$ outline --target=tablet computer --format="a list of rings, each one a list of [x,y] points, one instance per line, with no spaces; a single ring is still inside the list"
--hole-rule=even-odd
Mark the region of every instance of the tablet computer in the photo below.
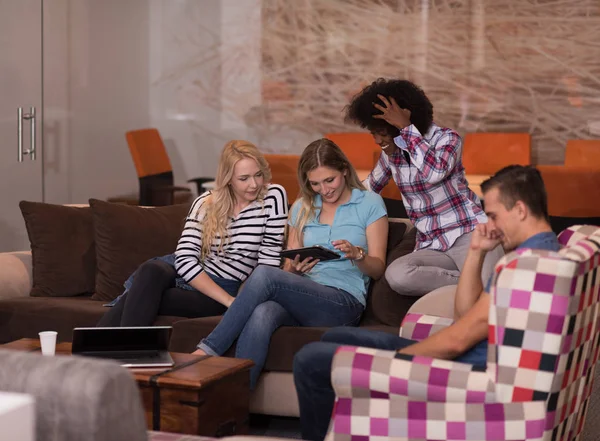
[[[337,253],[322,246],[310,246],[312,247],[307,247],[295,249],[285,250],[281,252],[281,256],[286,258],[293,259],[298,255],[300,256],[300,262],[308,257],[312,257],[321,261],[333,260],[334,259],[339,259],[341,256]]]

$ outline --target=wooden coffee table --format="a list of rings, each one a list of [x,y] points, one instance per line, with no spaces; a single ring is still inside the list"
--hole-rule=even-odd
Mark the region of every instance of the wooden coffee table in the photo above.
[[[217,437],[248,433],[249,403],[249,370],[254,364],[249,360],[221,357],[201,356],[172,352],[171,355],[175,363],[174,367],[155,369],[129,369],[139,386],[146,414],[148,428],[152,430]],[[23,339],[0,345],[1,349],[11,349],[32,352],[40,352],[39,339]],[[71,355],[71,343],[58,343],[56,347],[56,355]]]

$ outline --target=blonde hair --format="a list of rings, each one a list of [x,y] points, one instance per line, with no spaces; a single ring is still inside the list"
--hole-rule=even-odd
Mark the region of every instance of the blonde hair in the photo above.
[[[232,180],[235,166],[242,159],[254,159],[263,175],[264,181],[263,187],[257,195],[257,200],[263,202],[271,179],[271,173],[269,165],[263,155],[253,143],[241,140],[234,140],[229,142],[224,147],[219,162],[215,180],[215,187],[207,198],[205,204],[204,218],[200,220],[203,224],[202,230],[203,234],[202,242],[201,257],[205,258],[210,252],[213,243],[217,237],[221,238],[219,246],[219,253],[223,248],[230,216],[232,215],[235,203],[235,197],[230,184]]]
[[[345,178],[347,188],[366,190],[359,178],[355,170],[342,150],[332,141],[324,138],[312,142],[306,147],[300,158],[298,169],[298,178],[300,190],[300,195],[296,203],[300,205],[294,226],[299,244],[303,247],[303,230],[307,222],[315,217],[316,209],[314,203],[314,199],[317,193],[314,192],[309,182],[307,173],[321,166],[326,167],[342,172],[347,171]]]

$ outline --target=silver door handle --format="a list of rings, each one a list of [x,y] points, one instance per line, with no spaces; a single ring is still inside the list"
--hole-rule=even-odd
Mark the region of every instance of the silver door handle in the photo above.
[[[18,110],[18,131],[17,135],[18,139],[18,161],[23,162],[23,155],[29,155],[32,160],[36,160],[36,111],[35,107],[30,107],[30,113],[23,113],[23,108],[19,107]],[[23,149],[23,120],[29,120],[30,124],[30,148],[26,150]]]

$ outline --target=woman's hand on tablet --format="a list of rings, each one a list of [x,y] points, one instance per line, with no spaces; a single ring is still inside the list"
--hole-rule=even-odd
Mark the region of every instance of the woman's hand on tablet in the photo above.
[[[349,241],[345,240],[336,240],[332,241],[332,245],[338,250],[345,253],[345,258],[352,260],[358,259],[361,253],[357,247],[352,245]]]
[[[319,261],[319,259],[315,259],[311,257],[308,257],[300,262],[300,257],[298,254],[293,261],[288,259],[289,263],[289,271],[296,274],[301,274],[308,273]]]

